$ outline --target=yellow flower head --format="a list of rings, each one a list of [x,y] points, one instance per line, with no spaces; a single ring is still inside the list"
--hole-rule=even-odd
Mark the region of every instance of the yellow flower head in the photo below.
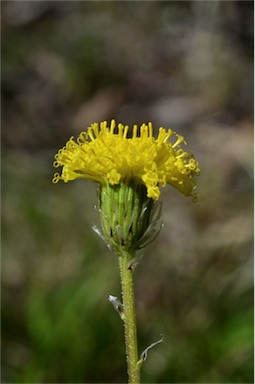
[[[53,183],[57,183],[60,179],[66,182],[79,178],[87,178],[104,185],[108,184],[115,185],[122,183],[127,183],[131,180],[135,180],[139,183],[145,185],[147,189],[147,196],[155,200],[159,199],[160,193],[159,186],[170,184],[186,196],[192,196],[195,200],[197,195],[192,192],[196,188],[195,177],[200,171],[198,163],[192,154],[183,150],[180,144],[186,144],[183,137],[171,130],[159,129],[158,137],[154,139],[152,124],[142,124],[140,128],[135,124],[129,136],[130,128],[119,123],[117,127],[114,119],[108,128],[106,122],[92,124],[87,130],[79,135],[77,143],[72,136],[65,146],[59,150],[55,157],[54,167],[62,167],[62,174],[56,173],[53,179]],[[171,137],[174,141],[170,142]]]

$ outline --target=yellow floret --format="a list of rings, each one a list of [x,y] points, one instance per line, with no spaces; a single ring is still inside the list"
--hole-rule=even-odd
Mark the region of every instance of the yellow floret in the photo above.
[[[134,179],[147,187],[147,197],[157,200],[160,195],[159,186],[170,184],[186,196],[196,196],[193,192],[195,188],[195,177],[200,171],[199,166],[193,155],[183,150],[179,145],[186,144],[185,139],[170,129],[160,128],[157,139],[153,137],[152,123],[144,124],[139,129],[135,124],[129,137],[129,127],[120,124],[116,127],[115,120],[112,120],[109,128],[106,122],[92,124],[87,130],[79,135],[76,143],[72,136],[65,146],[59,150],[55,157],[54,167],[63,167],[61,175],[56,173],[52,181],[56,183],[60,180],[67,182],[79,178],[85,178],[90,179],[103,185],[107,183],[114,185]],[[172,143],[168,140],[173,137],[177,139]]]

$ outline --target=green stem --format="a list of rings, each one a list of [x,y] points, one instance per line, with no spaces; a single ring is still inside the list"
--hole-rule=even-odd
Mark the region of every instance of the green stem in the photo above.
[[[127,252],[122,252],[121,256],[119,256],[119,261],[121,284],[122,289],[123,311],[124,316],[123,317],[125,334],[126,354],[128,368],[129,384],[140,384],[140,367],[137,363],[138,361],[137,338],[136,319],[134,298],[133,279],[133,270],[128,265],[133,256]]]

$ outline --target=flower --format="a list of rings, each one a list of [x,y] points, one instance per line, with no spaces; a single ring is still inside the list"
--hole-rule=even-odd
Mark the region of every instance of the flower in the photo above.
[[[128,184],[133,179],[139,184],[145,185],[147,192],[147,197],[157,201],[160,195],[160,187],[169,184],[176,188],[185,196],[191,196],[196,200],[196,194],[192,191],[196,188],[195,177],[200,171],[198,163],[190,152],[186,152],[181,148],[181,144],[186,144],[184,138],[172,130],[160,128],[157,138],[154,138],[153,133],[152,123],[143,124],[139,127],[134,125],[131,133],[129,127],[121,124],[116,125],[116,120],[112,120],[109,128],[106,121],[92,124],[86,131],[81,133],[76,142],[72,136],[64,147],[56,153],[54,167],[63,167],[61,174],[55,173],[52,183],[56,183],[60,180],[67,182],[79,178],[86,178],[98,182],[101,186],[110,185]],[[174,142],[169,141],[173,138]]]
[[[160,195],[160,187],[169,184],[176,188],[186,196],[191,196],[196,200],[196,194],[192,191],[196,188],[195,177],[199,172],[199,165],[192,154],[183,150],[180,144],[186,144],[183,137],[169,129],[160,128],[157,138],[154,138],[152,124],[142,124],[140,128],[135,124],[131,133],[128,126],[120,124],[116,127],[115,120],[112,120],[109,128],[106,121],[99,124],[95,123],[79,135],[77,143],[72,136],[65,146],[59,150],[55,157],[54,167],[63,167],[61,175],[55,172],[53,183],[57,183],[60,179],[66,182],[79,178],[87,178],[99,183],[99,208],[103,237],[110,248],[120,255],[127,251],[133,253],[137,250],[142,248],[155,238],[162,226],[160,205],[154,204]],[[173,143],[168,139],[174,138]]]

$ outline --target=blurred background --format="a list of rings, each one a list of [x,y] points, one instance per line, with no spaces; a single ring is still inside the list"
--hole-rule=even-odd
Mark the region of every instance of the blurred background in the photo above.
[[[148,383],[253,383],[253,1],[248,1],[91,1],[2,1],[2,254],[2,383],[121,383],[127,381],[122,322],[106,298],[111,294],[120,297],[117,259],[91,229],[98,222],[97,213],[93,207],[97,202],[97,186],[88,181],[52,184],[54,155],[72,135],[76,136],[91,123],[114,118],[119,122],[130,124],[152,121],[156,132],[159,126],[171,128],[184,135],[190,149],[199,161],[202,172],[198,180],[199,203],[194,203],[169,186],[162,191],[164,226],[156,241],[144,250],[144,256],[135,273],[135,284],[140,352],[164,333],[164,342],[151,350],[142,370],[142,381]]]

